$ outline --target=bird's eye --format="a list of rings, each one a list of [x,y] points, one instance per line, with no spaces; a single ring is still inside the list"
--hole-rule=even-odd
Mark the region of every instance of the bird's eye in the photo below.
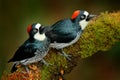
[[[36,33],[38,32],[38,29],[33,29],[33,32]]]
[[[82,15],[80,16],[81,20],[85,19],[87,17],[84,15]]]

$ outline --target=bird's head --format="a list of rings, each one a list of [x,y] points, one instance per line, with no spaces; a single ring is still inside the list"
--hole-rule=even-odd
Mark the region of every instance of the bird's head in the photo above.
[[[73,22],[78,22],[81,27],[82,30],[84,30],[88,23],[92,18],[96,16],[96,15],[89,14],[87,11],[79,10],[77,10],[73,12],[71,19]]]
[[[27,27],[27,31],[30,37],[31,38],[41,41],[43,41],[46,37],[44,31],[43,33],[44,28],[41,24],[37,23],[30,25]]]

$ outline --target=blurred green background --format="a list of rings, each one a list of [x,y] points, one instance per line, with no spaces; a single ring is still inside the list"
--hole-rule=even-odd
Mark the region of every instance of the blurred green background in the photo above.
[[[120,10],[119,4],[120,6],[120,0],[118,3],[118,0],[0,0],[0,77],[4,70],[7,69],[9,70],[11,68],[10,64],[7,63],[7,59],[8,61],[13,55],[17,48],[27,39],[28,35],[26,31],[27,26],[30,24],[38,22],[44,25],[50,25],[52,24],[58,20],[65,18],[71,17],[72,12],[77,9],[86,10],[91,13],[98,14],[105,11],[116,11]],[[95,72],[94,68],[91,67],[92,63],[92,62],[96,61],[96,60],[98,56],[96,56],[96,58],[86,65],[83,65],[83,67],[87,68],[85,69],[83,68],[82,72],[79,71],[80,67],[77,68],[79,73],[77,73],[78,75],[76,79],[74,80],[88,80],[85,75],[83,75],[82,74],[82,79],[79,75],[79,74],[81,75],[83,71],[84,73],[84,74],[86,69],[89,68],[89,73],[91,72],[92,75],[99,73],[100,72]],[[114,54],[120,53],[120,46],[116,48],[119,51],[115,52],[113,51]],[[104,63],[103,59],[107,60],[106,59],[106,57],[102,59],[102,57],[99,59],[102,60],[104,65]],[[110,58],[109,64],[111,64],[113,60],[111,59]],[[104,80],[102,79],[96,79],[96,78],[92,80]],[[74,71],[72,72],[76,75],[74,72]],[[114,66],[115,68],[117,67],[115,66]],[[73,76],[72,76],[73,78],[75,77]],[[97,66],[92,66],[95,67]],[[113,80],[115,79],[110,79]],[[113,57],[115,57],[114,55]],[[69,76],[68,74],[67,76]],[[98,77],[100,77],[99,75]],[[73,80],[72,78],[71,80]],[[89,62],[89,59],[88,60]],[[99,64],[99,61],[98,62]],[[80,64],[81,66],[81,63]],[[106,73],[107,75],[107,72]]]

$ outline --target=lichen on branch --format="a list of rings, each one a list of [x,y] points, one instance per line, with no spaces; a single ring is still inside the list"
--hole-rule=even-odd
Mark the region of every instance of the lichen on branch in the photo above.
[[[72,55],[72,61],[69,61],[67,60],[62,56],[58,54],[57,50],[51,49],[48,54],[45,58],[45,59],[47,62],[53,64],[49,66],[43,66],[39,68],[40,70],[40,77],[37,78],[40,78],[35,80],[62,80],[64,74],[65,74],[71,71],[74,66],[78,64],[76,63],[81,60],[79,59],[85,58],[91,56],[99,51],[106,51],[112,48],[112,47],[115,43],[120,41],[120,12],[113,12],[111,13],[105,12],[103,13],[102,13],[97,17],[92,20],[91,21],[87,27],[84,31],[78,42],[74,44],[69,47],[65,48],[64,51],[69,54]],[[8,79],[12,76],[15,77],[15,73],[16,74],[21,71],[18,68],[18,71],[14,73],[9,74],[7,75]],[[3,74],[2,80],[5,80],[6,78],[5,74],[4,76]],[[15,79],[13,80],[18,80],[16,79]],[[38,66],[37,64],[36,66]],[[34,74],[33,76],[35,76]]]

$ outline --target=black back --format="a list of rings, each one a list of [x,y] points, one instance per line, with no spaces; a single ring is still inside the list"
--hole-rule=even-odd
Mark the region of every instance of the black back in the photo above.
[[[55,40],[57,43],[67,43],[73,41],[71,40],[75,40],[74,39],[77,35],[77,31],[78,33],[81,29],[79,25],[76,25],[76,23],[74,23],[70,20],[72,19],[63,19],[65,20],[61,20],[57,22],[50,27],[49,31],[46,32],[46,35],[49,39],[50,37],[52,44]]]
[[[39,42],[34,40],[32,41],[29,39],[26,41],[25,42],[22,46],[19,47],[17,51],[16,51],[14,55],[8,62],[20,61],[21,60],[33,57],[34,56],[36,55],[34,54],[38,48],[39,48],[37,42]]]

